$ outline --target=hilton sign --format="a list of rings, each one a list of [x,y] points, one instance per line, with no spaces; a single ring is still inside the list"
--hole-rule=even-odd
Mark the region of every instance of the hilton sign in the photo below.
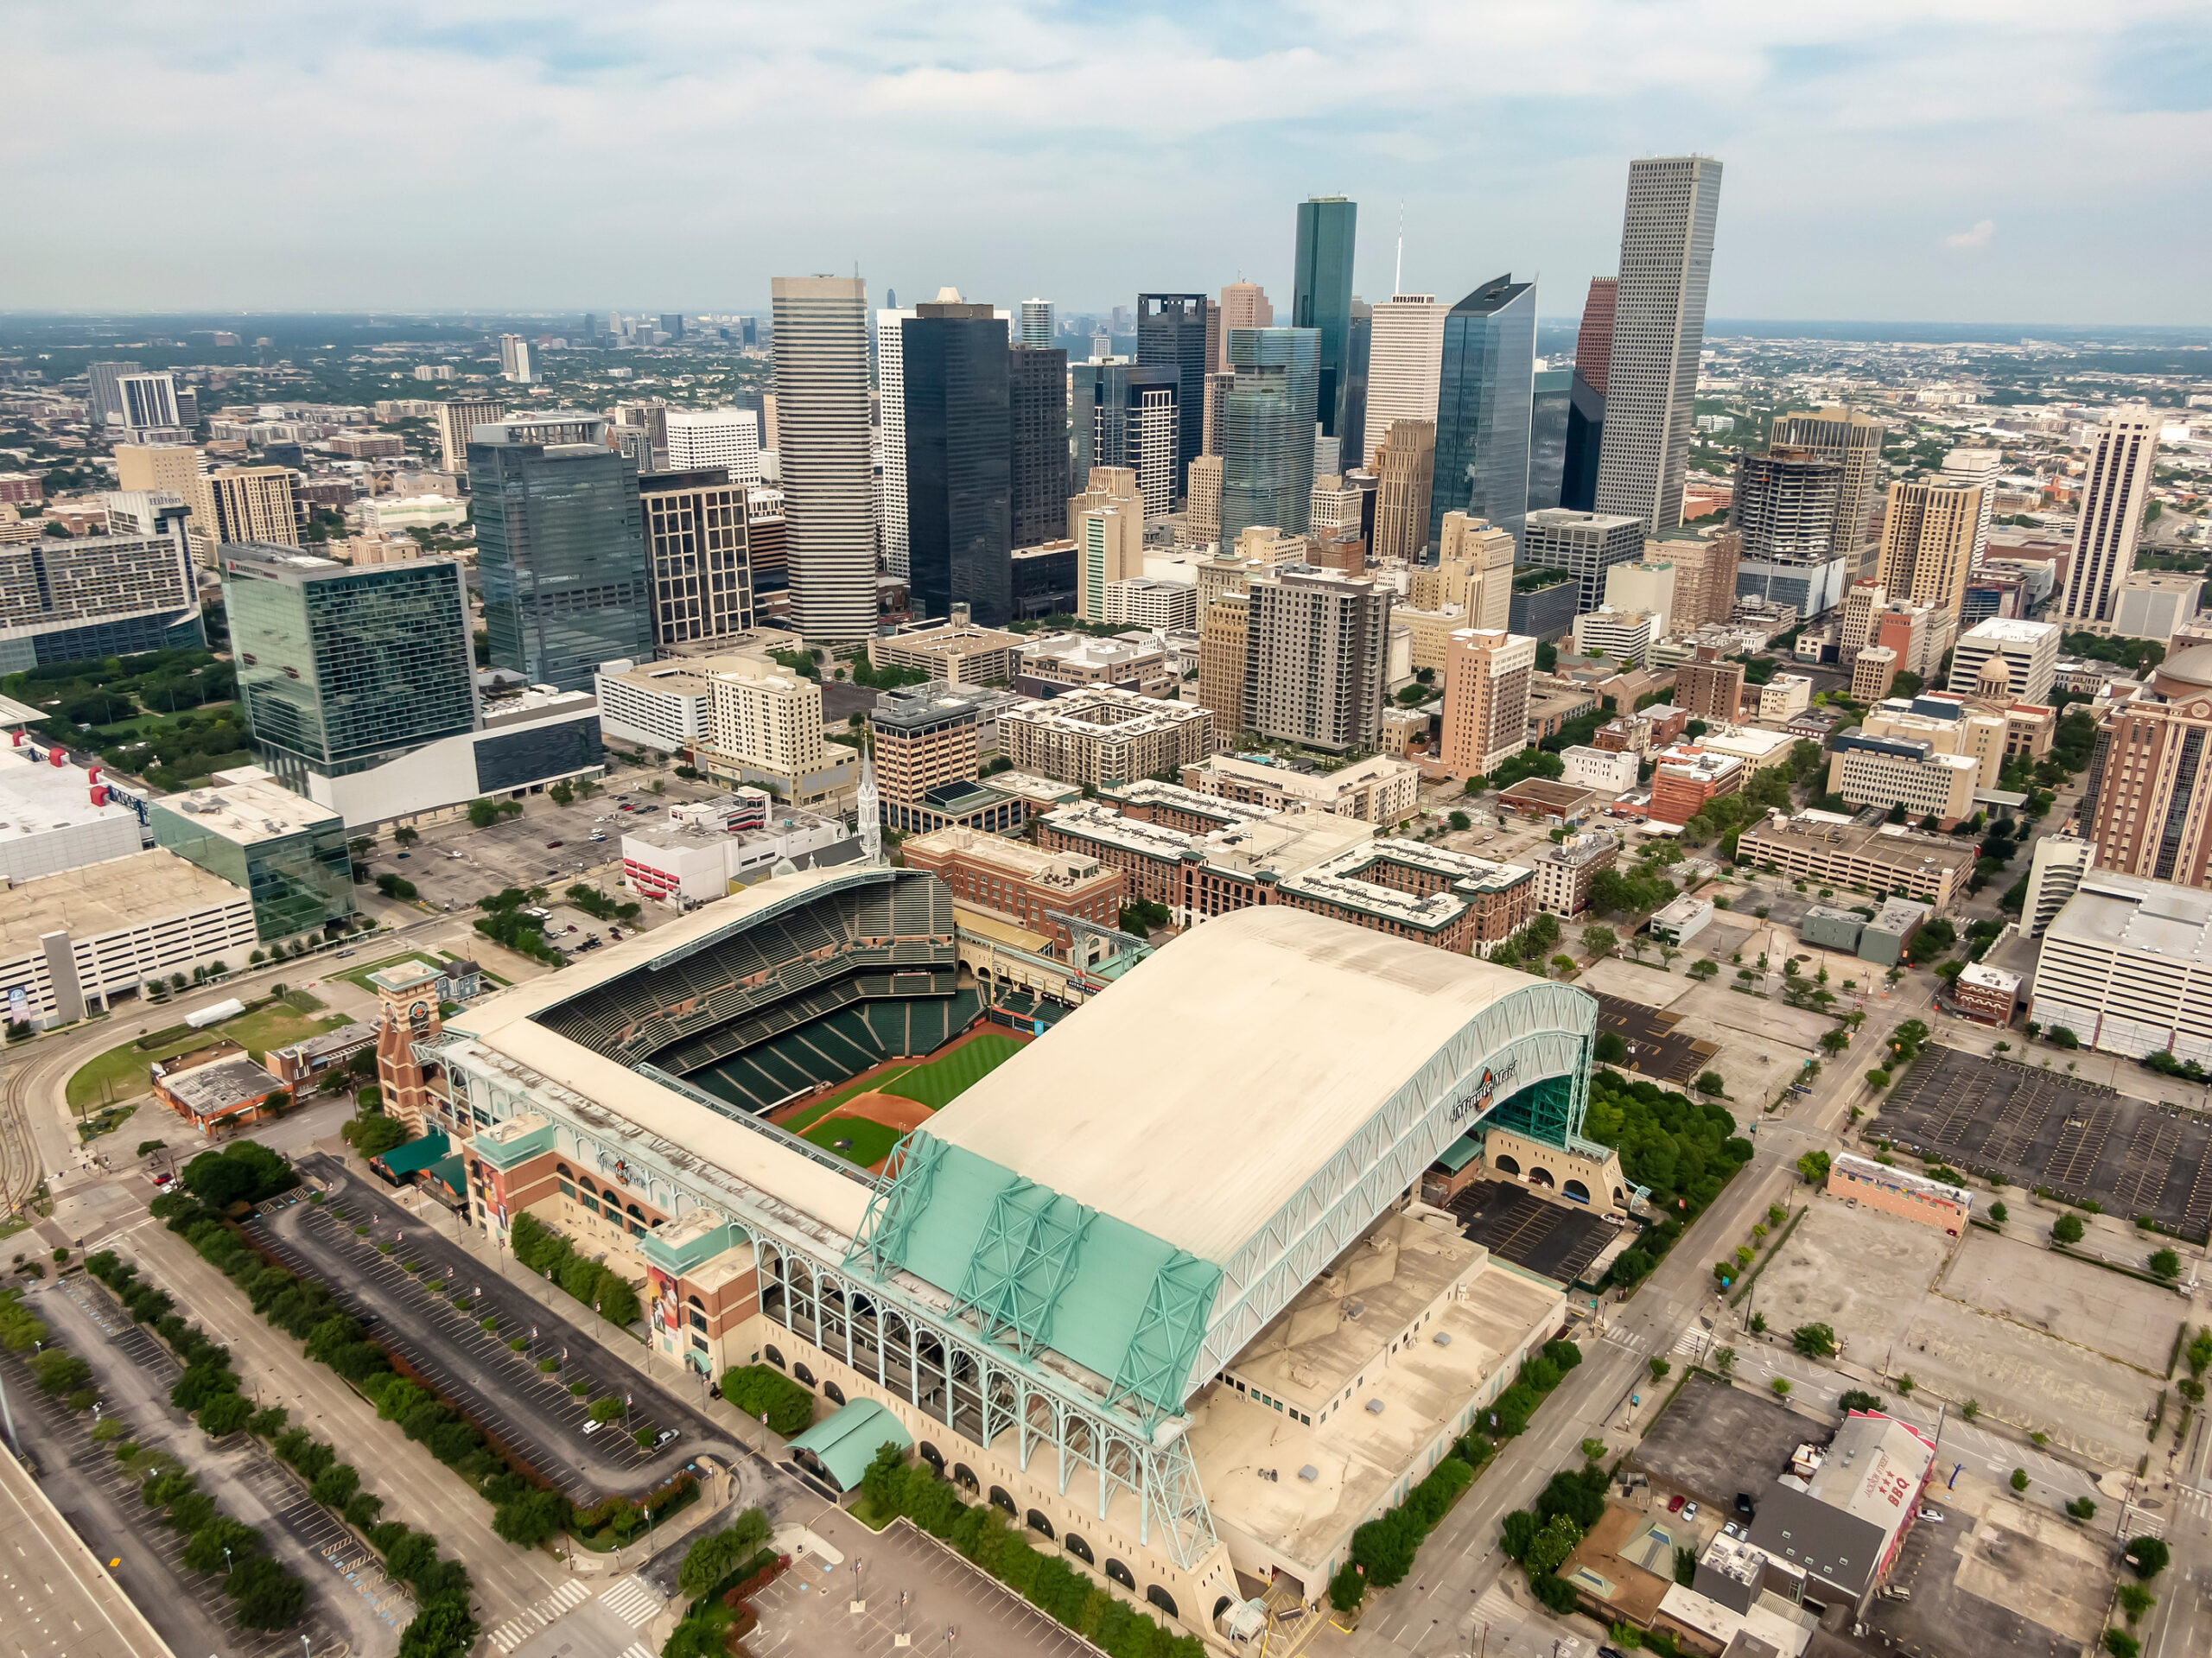
[[[1517,1074],[1517,1060],[1508,1060],[1495,1067],[1487,1067],[1468,1093],[1453,1102],[1449,1110],[1448,1121],[1455,1126],[1487,1112],[1500,1091],[1510,1092]]]

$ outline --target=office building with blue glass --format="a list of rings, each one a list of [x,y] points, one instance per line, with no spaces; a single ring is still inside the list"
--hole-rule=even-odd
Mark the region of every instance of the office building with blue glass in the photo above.
[[[1204,452],[1205,394],[1211,355],[1209,346],[1209,311],[1213,302],[1202,294],[1140,294],[1137,307],[1138,362],[1141,367],[1173,370],[1177,376],[1177,440],[1172,489],[1173,505],[1179,510],[1186,502],[1189,466]]]
[[[1310,523],[1314,452],[1313,413],[1320,380],[1320,331],[1305,327],[1229,329],[1225,341],[1232,378],[1224,404],[1221,545],[1231,546],[1243,530],[1255,524],[1271,525],[1286,533],[1303,535]]]
[[[605,422],[594,415],[564,411],[475,427],[467,449],[490,665],[519,673],[530,684],[588,691],[601,663],[615,658],[650,659],[653,653],[653,574],[634,460],[605,447]]]
[[[1319,335],[1316,406],[1312,416],[1324,437],[1338,439],[1342,456],[1363,456],[1359,430],[1364,412],[1354,404],[1351,365],[1354,264],[1357,205],[1344,196],[1313,197],[1298,205],[1291,326],[1315,330]]]
[[[1524,551],[1523,526],[1529,506],[1531,429],[1534,411],[1536,290],[1535,283],[1514,283],[1509,274],[1485,283],[1456,304],[1445,321],[1427,544],[1440,545],[1443,517],[1447,511],[1463,511],[1510,530]]]
[[[998,627],[1011,619],[1013,426],[1007,322],[986,304],[945,302],[923,304],[900,322],[909,583],[916,615],[944,619],[955,602],[965,602],[980,625]]]

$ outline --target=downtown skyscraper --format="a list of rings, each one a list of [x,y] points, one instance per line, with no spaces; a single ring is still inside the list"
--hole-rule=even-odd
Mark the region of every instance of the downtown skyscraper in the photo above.
[[[986,304],[943,301],[921,304],[901,327],[910,592],[915,613],[933,619],[947,618],[955,601],[970,604],[976,622],[997,627],[1012,619],[1011,567],[1012,420],[1007,322]]]
[[[1519,544],[1528,509],[1535,336],[1536,285],[1514,282],[1509,273],[1490,281],[1452,307],[1445,320],[1436,420],[1437,424],[1427,544],[1440,543],[1443,515],[1462,510],[1510,532]]]
[[[1226,348],[1234,377],[1225,401],[1220,541],[1230,546],[1244,529],[1255,524],[1270,525],[1287,534],[1303,534],[1309,523],[1313,472],[1313,410],[1319,378],[1319,332],[1294,327],[1230,330]]]
[[[1640,518],[1655,536],[1679,526],[1721,181],[1721,163],[1706,156],[1640,159],[1630,165],[1605,383],[1603,436],[1596,490],[1598,512]]]
[[[2159,418],[2146,407],[2133,406],[2110,410],[2092,439],[2062,613],[2069,621],[2100,623],[2111,619],[2113,594],[2134,564],[2138,537],[2148,498],[2160,428]]]
[[[867,298],[864,283],[858,277],[774,277],[772,286],[778,445],[781,469],[793,626],[810,642],[863,639],[873,631],[877,611],[874,476],[871,452]]]
[[[1172,489],[1175,506],[1181,507],[1186,499],[1189,465],[1204,453],[1205,385],[1211,356],[1209,321],[1213,305],[1204,294],[1146,294],[1137,296],[1138,364],[1142,367],[1174,370],[1178,379],[1177,399],[1178,439]]]
[[[1337,439],[1342,457],[1365,454],[1360,429],[1363,413],[1353,395],[1353,272],[1357,226],[1357,204],[1344,196],[1315,197],[1298,205],[1292,327],[1313,329],[1319,334],[1319,358],[1315,416],[1324,437]]]

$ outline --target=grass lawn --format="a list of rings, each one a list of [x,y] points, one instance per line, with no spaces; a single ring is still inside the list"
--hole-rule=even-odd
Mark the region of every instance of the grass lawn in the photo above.
[[[895,1084],[877,1083],[879,1090],[912,1100],[935,1109],[942,1108],[1018,1051],[1023,1045],[1007,1036],[985,1032],[943,1058],[917,1067],[897,1078]]]
[[[193,1051],[218,1035],[239,1043],[257,1060],[271,1047],[282,1046],[351,1021],[343,1014],[319,1015],[323,1004],[304,991],[293,991],[279,1002],[202,1031],[189,1032],[147,1050],[127,1041],[95,1057],[72,1077],[67,1089],[67,1100],[73,1110],[96,1107],[110,1099],[128,1099],[147,1091],[147,1064]]]
[[[872,1091],[883,1091],[887,1083],[907,1073],[904,1070],[894,1070],[872,1080],[849,1083],[823,1096],[779,1126],[794,1134],[801,1134],[837,1106],[861,1093]]]
[[[893,1127],[862,1119],[844,1118],[817,1124],[801,1136],[818,1147],[865,1167],[887,1156],[904,1132]],[[841,1139],[850,1141],[849,1146],[842,1147],[834,1143]]]

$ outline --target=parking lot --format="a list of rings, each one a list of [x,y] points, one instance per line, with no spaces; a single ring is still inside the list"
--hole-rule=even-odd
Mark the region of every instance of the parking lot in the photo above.
[[[1096,1649],[1032,1607],[1020,1594],[981,1572],[958,1555],[901,1521],[874,1534],[833,1508],[807,1521],[840,1558],[808,1553],[752,1601],[760,1623],[744,1647],[758,1658],[889,1658],[903,1629],[916,1654],[957,1653],[967,1658],[1086,1658]],[[864,1610],[852,1612],[856,1580]]]
[[[2113,1578],[2103,1539],[2056,1517],[1999,1498],[1988,1502],[1979,1518],[1945,1503],[1935,1505],[1943,1522],[1918,1521],[1906,1533],[1887,1585],[1902,1594],[1877,1594],[1866,1614],[1867,1627],[1887,1643],[1913,1653],[2009,1653],[2058,1658],[2096,1645]]]
[[[196,1473],[220,1512],[261,1530],[269,1555],[302,1577],[309,1592],[302,1623],[290,1631],[264,1632],[244,1628],[218,1574],[194,1572],[181,1562],[188,1540],[142,1499],[137,1477],[114,1457],[111,1445],[93,1440],[94,1414],[73,1413],[30,1384],[10,1356],[7,1368],[15,1411],[29,1413],[29,1439],[39,1456],[67,1464],[42,1468],[42,1482],[99,1558],[122,1561],[114,1572],[125,1591],[177,1649],[182,1639],[204,1646],[211,1631],[219,1632],[221,1650],[238,1658],[276,1658],[305,1636],[321,1650],[350,1641],[356,1654],[391,1653],[414,1610],[407,1593],[387,1579],[374,1555],[334,1516],[312,1500],[259,1443],[239,1436],[218,1447],[200,1435],[188,1417],[165,1402],[181,1369],[165,1347],[114,1305],[103,1287],[75,1274],[41,1297],[41,1310],[92,1367],[107,1409],[120,1412],[142,1447],[172,1452]]]
[[[1720,1516],[1733,1517],[1736,1494],[1747,1493],[1756,1502],[1778,1476],[1789,1471],[1791,1457],[1799,1443],[1827,1441],[1833,1430],[1766,1397],[1694,1375],[1653,1423],[1629,1458],[1629,1466],[1649,1477],[1656,1496],[1681,1492]]]
[[[1959,1248],[1940,1229],[1826,1195],[1813,1198],[1808,1213],[1759,1275],[1752,1303],[1778,1331],[1823,1322],[1835,1331],[1848,1361],[1892,1378],[1910,1374],[1929,1400],[1976,1401],[1981,1412],[2018,1430],[2045,1432],[2054,1444],[2108,1466],[2134,1464],[2186,1302],[2175,1295],[2051,1252],[2032,1242],[1970,1229]]]
[[[531,798],[523,813],[476,829],[463,816],[416,825],[420,841],[410,848],[399,848],[386,833],[366,861],[372,874],[392,873],[412,882],[423,899],[436,907],[464,908],[503,888],[544,886],[557,894],[575,881],[588,880],[623,899],[629,895],[617,893],[622,829],[628,823],[666,823],[669,807],[724,793],[712,784],[656,774],[665,792],[652,794],[645,774],[619,772],[593,797],[562,807],[543,796]],[[671,914],[648,905],[645,925]]]
[[[1832,1018],[1733,988],[1733,968],[1724,969],[1724,977],[1707,983],[1688,978],[1686,969],[1693,956],[1687,956],[1669,971],[1656,962],[1643,963],[1616,958],[1596,962],[1577,981],[1589,991],[1674,1019],[1665,1034],[1679,1045],[1710,1045],[1697,1050],[1699,1068],[1718,1070],[1739,1121],[1751,1121],[1801,1072],[1807,1058],[1821,1058],[1818,1039],[1834,1026]],[[1692,952],[1703,951],[1713,928],[1707,928],[1693,940]],[[1777,985],[1781,959],[1770,956]]]
[[[302,1172],[343,1185],[326,1204],[291,1203],[256,1219],[251,1236],[294,1270],[320,1278],[373,1335],[524,1462],[580,1502],[648,1490],[703,1451],[734,1456],[737,1447],[708,1419],[605,1350],[579,1325],[565,1322],[437,1232],[445,1221],[427,1222],[391,1204],[366,1179],[319,1155],[302,1161]],[[626,1415],[587,1434],[592,1401],[607,1396],[634,1401]],[[641,1428],[677,1432],[664,1448],[640,1448],[632,1436]],[[468,1298],[466,1312],[451,1305],[460,1295]],[[527,1270],[509,1261],[509,1274]]]
[[[2212,1222],[2212,1128],[2201,1114],[2135,1098],[2059,1070],[1933,1045],[1880,1107],[1876,1132],[1903,1150],[1974,1170],[1995,1172],[2013,1185],[2045,1188],[2069,1203],[2094,1201],[2117,1216],[2149,1216],[2190,1236],[2202,1237]]]

